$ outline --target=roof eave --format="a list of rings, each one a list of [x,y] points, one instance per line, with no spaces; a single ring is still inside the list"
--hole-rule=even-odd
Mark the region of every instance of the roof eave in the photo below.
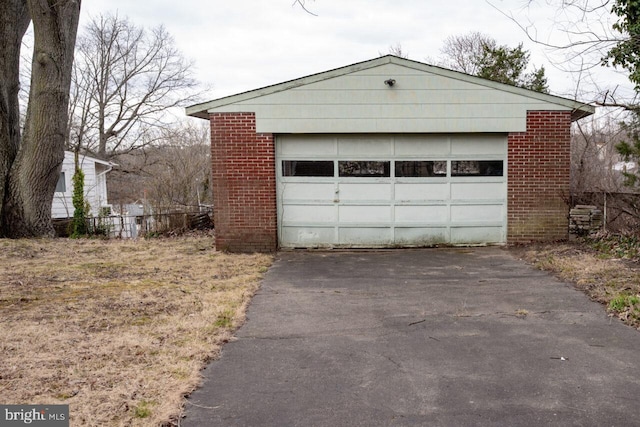
[[[581,119],[595,113],[595,107],[566,98],[538,92],[485,79],[440,67],[391,55],[387,55],[382,57],[322,72],[296,79],[241,93],[232,95],[187,107],[186,114],[193,117],[205,119],[209,119],[209,111],[216,108],[283,91],[355,72],[389,63],[396,63],[413,68],[476,84],[483,85],[498,90],[509,92],[527,97],[562,106],[572,110],[572,122]]]
[[[571,116],[571,121],[573,122],[577,121],[594,114],[595,112],[595,107],[591,105],[586,104],[582,106],[573,110]]]
[[[254,98],[279,92],[310,84],[359,71],[384,64],[393,62],[393,55],[387,55],[382,57],[318,73],[288,81],[220,98],[187,107],[185,113],[189,116],[206,119],[209,119],[209,110],[220,107],[248,100]]]

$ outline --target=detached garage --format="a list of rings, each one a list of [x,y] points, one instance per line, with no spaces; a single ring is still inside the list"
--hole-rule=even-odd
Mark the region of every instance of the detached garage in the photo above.
[[[233,251],[273,251],[278,248],[407,247],[453,244],[509,243],[566,238],[568,226],[566,198],[569,192],[571,122],[594,113],[594,107],[573,101],[494,82],[390,55],[357,64],[189,107],[187,114],[210,120],[212,136],[214,211],[217,248]]]

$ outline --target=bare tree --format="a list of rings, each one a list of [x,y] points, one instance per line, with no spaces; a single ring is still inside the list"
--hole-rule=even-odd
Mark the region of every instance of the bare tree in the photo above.
[[[150,142],[150,129],[165,126],[171,121],[168,110],[195,102],[197,97],[195,91],[197,84],[191,72],[191,63],[185,59],[175,46],[173,39],[164,27],[160,26],[147,31],[116,15],[100,15],[91,20],[79,37],[73,80],[71,110],[72,114],[68,132],[70,146],[79,146],[100,158],[109,158],[115,154],[137,149]]]
[[[440,53],[445,57],[442,65],[453,70],[460,71],[472,75],[477,75],[480,71],[479,66],[486,47],[494,48],[498,45],[493,38],[479,32],[471,32],[464,35],[449,36],[445,41]]]
[[[160,135],[153,137],[162,141],[161,145],[150,144],[139,150],[120,155],[114,159],[121,166],[112,172],[109,184],[110,198],[114,204],[126,204],[145,199],[157,213],[174,209],[193,210],[202,205],[212,204],[211,197],[210,180],[211,168],[209,134],[209,129],[206,123],[188,121],[172,127],[157,129]]]
[[[10,237],[54,235],[51,223],[51,205],[61,163],[63,159],[71,74],[81,0],[0,0],[0,8],[2,12],[0,36],[0,154],[3,158],[0,162],[0,194],[2,201],[0,223],[0,235]],[[19,133],[20,113],[18,101],[20,46],[30,19],[34,27],[34,47],[29,98],[23,135]]]
[[[613,192],[620,191],[623,186],[623,175],[615,169],[622,159],[615,147],[618,142],[625,134],[625,130],[620,124],[620,120],[616,111],[611,111],[612,114],[605,117],[591,117],[590,121],[579,121],[574,124],[572,134],[571,169],[571,193],[577,196],[586,192]]]
[[[310,14],[310,15],[317,16],[316,14],[310,11],[307,7],[306,0],[294,0],[293,2],[293,6],[298,5],[306,12]]]
[[[556,8],[556,13],[551,27],[544,34],[535,21],[524,22],[511,14],[505,14],[518,24],[531,40],[545,47],[558,58],[554,64],[557,68],[576,75],[576,98],[580,92],[582,97],[589,98],[598,105],[602,106],[608,115],[615,114],[618,121],[604,120],[603,125],[609,128],[607,132],[615,137],[617,141],[634,140],[634,133],[638,128],[637,116],[640,109],[638,98],[640,91],[640,57],[638,53],[638,41],[640,37],[640,4],[634,0],[546,0],[547,4]],[[631,91],[611,83],[598,83],[596,78],[592,77],[592,73],[604,65],[624,74],[635,87]],[[620,157],[620,143],[610,151]],[[584,84],[592,87],[588,93],[583,88]],[[529,6],[533,6],[533,1],[528,1]],[[627,150],[625,154],[634,154]],[[626,149],[632,144],[626,144]]]
[[[388,53],[395,56],[406,59],[410,58],[409,57],[409,53],[404,50],[403,49],[401,44],[399,43],[394,44],[396,45],[390,45],[388,49]]]
[[[619,19],[611,10],[617,4],[627,2],[616,0],[543,0],[546,4],[556,8],[556,14],[544,23],[536,22],[527,17],[527,9],[536,7],[534,0],[527,0],[523,14],[517,15],[501,10],[497,4],[493,6],[519,26],[525,35],[533,42],[546,48],[555,68],[575,75],[576,93],[582,93],[582,97],[589,98],[598,105],[606,107],[617,107],[627,109],[634,109],[637,103],[637,92],[627,90],[617,85],[604,85],[593,75],[594,71],[606,65],[615,65],[608,54],[618,45],[631,40],[636,36],[620,31]],[[551,22],[550,27],[543,27],[547,22]]]
[[[22,39],[30,22],[26,1],[18,0],[0,0],[0,7],[3,12],[0,16],[0,212],[3,212],[5,193],[8,182],[10,169],[16,157],[20,144],[20,112],[19,103],[20,81],[20,55]]]
[[[498,45],[494,39],[479,32],[472,32],[466,35],[451,36],[445,40],[444,46],[441,51],[444,56],[443,65],[449,68],[487,79],[544,93],[548,92],[547,80],[544,67],[535,68],[530,72],[526,72],[529,64],[530,53],[523,49],[522,42],[514,48],[504,45]]]

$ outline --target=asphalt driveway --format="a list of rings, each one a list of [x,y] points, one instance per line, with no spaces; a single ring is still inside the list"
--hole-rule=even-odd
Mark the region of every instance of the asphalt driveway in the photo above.
[[[401,250],[370,252],[283,252],[268,273],[248,312],[248,321],[238,332],[238,340],[225,345],[221,358],[204,370],[205,382],[188,400],[183,426],[537,426],[640,426],[640,333],[607,316],[604,309],[570,286],[517,260],[505,249],[492,248]]]

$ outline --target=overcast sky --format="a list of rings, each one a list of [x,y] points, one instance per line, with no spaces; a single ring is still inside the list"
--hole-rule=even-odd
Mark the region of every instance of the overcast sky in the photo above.
[[[527,40],[525,33],[504,14],[511,15],[523,25],[534,25],[539,38],[547,42],[563,42],[558,23],[566,19],[562,12],[547,4],[548,0],[533,0],[533,6],[527,7],[527,0],[307,0],[308,9],[318,16],[312,16],[297,6],[292,6],[293,0],[124,0],[89,0],[82,3],[81,26],[92,16],[110,12],[129,19],[137,25],[150,27],[162,24],[174,37],[177,45],[184,55],[195,62],[197,79],[211,87],[206,100],[254,89],[370,59],[388,53],[389,46],[399,44],[412,60],[434,64],[441,55],[440,50],[447,36],[479,31],[496,39],[499,43],[514,46],[521,42],[532,52],[531,64],[546,67],[552,93],[570,97],[575,90],[577,76],[559,71],[553,64],[560,61],[560,56]],[[625,78],[597,67],[593,76],[601,86],[620,85],[630,88]],[[599,21],[605,29],[610,24],[601,17]],[[555,32],[549,27],[555,22]]]

